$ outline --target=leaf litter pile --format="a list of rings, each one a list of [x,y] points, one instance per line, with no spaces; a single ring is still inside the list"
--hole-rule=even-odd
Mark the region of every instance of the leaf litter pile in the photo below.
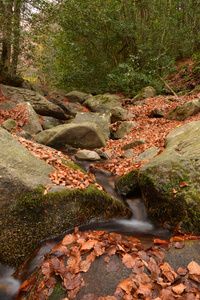
[[[173,237],[169,244],[168,242],[156,239],[153,246],[147,247],[143,246],[138,239],[131,237],[123,237],[119,234],[102,231],[88,231],[80,232],[76,227],[74,233],[66,235],[61,242],[54,246],[46,256],[40,268],[31,275],[28,280],[24,281],[18,292],[16,299],[44,300],[49,298],[54,292],[55,285],[60,284],[64,296],[60,298],[51,298],[66,300],[72,299],[91,300],[121,300],[142,299],[149,300],[153,299],[160,300],[183,299],[194,300],[200,299],[200,290],[198,289],[200,281],[200,266],[194,261],[190,262],[186,268],[179,267],[176,272],[164,259],[165,254],[162,249],[163,246],[168,249],[175,242],[175,247],[180,249],[184,247],[184,240],[179,237]],[[89,272],[92,264],[97,260],[101,259],[101,264],[105,265],[103,277],[106,278],[107,274],[111,273],[113,277],[116,276],[116,272],[120,272],[120,265],[111,260],[115,256],[119,257],[121,264],[127,268],[128,272],[128,277],[120,280],[114,288],[113,294],[103,295],[98,295],[90,293],[86,290],[86,294],[82,295],[81,291],[87,284],[87,277],[84,281],[84,275]],[[95,272],[97,274],[103,271],[96,269]],[[91,275],[95,278],[95,273]],[[108,291],[112,288],[108,286]]]

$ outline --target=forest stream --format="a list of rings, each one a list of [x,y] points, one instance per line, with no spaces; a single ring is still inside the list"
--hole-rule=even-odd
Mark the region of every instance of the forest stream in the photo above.
[[[116,177],[100,173],[94,173],[96,180],[105,190],[109,194],[116,199],[126,202],[132,212],[132,215],[131,219],[118,219],[106,222],[102,222],[90,223],[79,227],[79,231],[90,230],[103,230],[105,231],[119,233],[123,235],[137,237],[144,245],[151,245],[154,238],[159,238],[169,240],[170,236],[170,232],[166,230],[156,228],[148,221],[144,204],[140,194],[128,199],[124,199],[118,195],[115,189],[115,183]],[[0,266],[0,300],[10,300],[14,299],[16,293],[23,281],[27,279],[29,275],[39,267],[46,253],[60,241],[62,240],[65,235],[74,231],[74,229],[70,229],[56,237],[41,241],[34,251],[29,257],[23,266],[22,272],[20,269],[20,276],[21,280],[17,280],[12,274],[16,271],[14,269],[1,265]],[[90,162],[86,161],[75,161],[76,164],[89,173],[89,168]]]

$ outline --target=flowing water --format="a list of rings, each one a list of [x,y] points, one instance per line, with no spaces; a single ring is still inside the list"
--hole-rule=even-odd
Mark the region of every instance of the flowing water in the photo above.
[[[156,228],[147,220],[145,206],[140,195],[132,198],[126,199],[126,201],[132,212],[132,219],[120,219],[104,222],[91,223],[79,227],[79,231],[90,230],[106,230],[109,232],[114,232],[139,238],[143,244],[149,245],[152,243],[153,237],[165,239],[169,239],[170,232]],[[71,229],[54,238],[42,241],[31,255],[27,262],[24,266],[23,271],[20,275],[21,280],[16,280],[12,275],[14,271],[12,268],[8,268],[0,264],[0,300],[12,300],[21,284],[33,271],[39,267],[46,253],[48,253],[52,247],[56,245],[67,233],[71,233],[75,229]],[[97,182],[113,197],[121,201],[125,201],[115,192],[115,177],[110,176],[96,172],[95,177]],[[84,161],[85,162],[75,162],[87,172],[89,171],[89,163]]]

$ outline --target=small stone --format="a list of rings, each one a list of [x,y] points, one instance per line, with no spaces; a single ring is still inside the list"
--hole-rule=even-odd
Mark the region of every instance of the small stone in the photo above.
[[[81,150],[77,152],[75,156],[76,159],[81,160],[85,160],[94,161],[99,160],[101,159],[99,155],[94,151],[86,150]]]

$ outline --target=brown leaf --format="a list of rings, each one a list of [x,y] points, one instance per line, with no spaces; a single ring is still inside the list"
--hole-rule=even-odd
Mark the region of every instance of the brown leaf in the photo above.
[[[75,240],[76,239],[74,235],[70,234],[67,235],[63,238],[62,243],[63,245],[67,245],[72,244]]]
[[[194,261],[192,261],[192,263],[191,261],[187,267],[189,271],[189,278],[190,278],[195,281],[199,283],[200,283],[200,266]]]
[[[45,283],[45,284],[48,288],[55,287],[57,281],[56,280],[54,277],[50,277]]]
[[[190,185],[185,182],[183,182],[178,185],[181,187],[181,188],[187,186],[188,186]]]
[[[80,272],[87,272],[89,269],[91,264],[95,259],[96,256],[95,255],[94,251],[90,253],[87,257],[85,261],[81,261],[80,266]]]
[[[173,188],[172,192],[174,193],[172,194],[176,194],[178,191]]]
[[[187,269],[185,268],[179,267],[177,271],[177,272],[179,275],[183,275],[183,276],[187,274]]]
[[[172,287],[172,290],[177,294],[182,294],[186,288],[187,287],[183,284],[181,283],[177,285]]]
[[[68,294],[69,299],[73,299],[77,297],[76,296],[78,293],[80,289],[80,286],[77,287],[71,290],[68,290],[67,294]]]
[[[174,300],[175,299],[173,295],[172,291],[165,289],[164,289],[160,292],[160,296],[159,294],[161,300]]]
[[[154,239],[153,243],[156,244],[164,244],[168,245],[168,242],[164,240],[158,239]]]
[[[123,257],[122,260],[123,264],[128,268],[132,268],[131,269],[134,267],[135,263],[135,258],[134,258],[129,254],[126,253]]]
[[[63,244],[60,243],[56,245],[51,249],[50,253],[53,254],[58,257],[64,254],[66,255],[70,252],[68,248],[63,245]]]
[[[162,273],[170,282],[174,282],[175,280],[178,276],[168,263],[165,262],[164,264],[160,265],[161,271],[162,269]]]
[[[184,240],[184,238],[182,237],[176,236],[171,238],[170,237],[170,242],[179,242]]]
[[[84,250],[88,251],[92,249],[97,242],[98,244],[98,240],[88,240],[87,242],[83,244],[80,250],[83,251]]]
[[[125,279],[123,280],[119,283],[119,287],[127,293],[127,294],[130,293],[131,289],[132,291],[132,286],[133,284],[131,280],[129,279]]]
[[[110,257],[106,257],[103,259],[105,260],[103,261],[107,263],[110,262]]]
[[[68,273],[66,274],[65,275],[65,276],[63,280],[63,285],[66,290],[72,290],[78,287],[81,283],[81,276],[82,275],[78,274],[77,275]]]
[[[176,242],[175,244],[175,248],[180,249],[182,249],[185,245],[185,243],[183,242]]]

